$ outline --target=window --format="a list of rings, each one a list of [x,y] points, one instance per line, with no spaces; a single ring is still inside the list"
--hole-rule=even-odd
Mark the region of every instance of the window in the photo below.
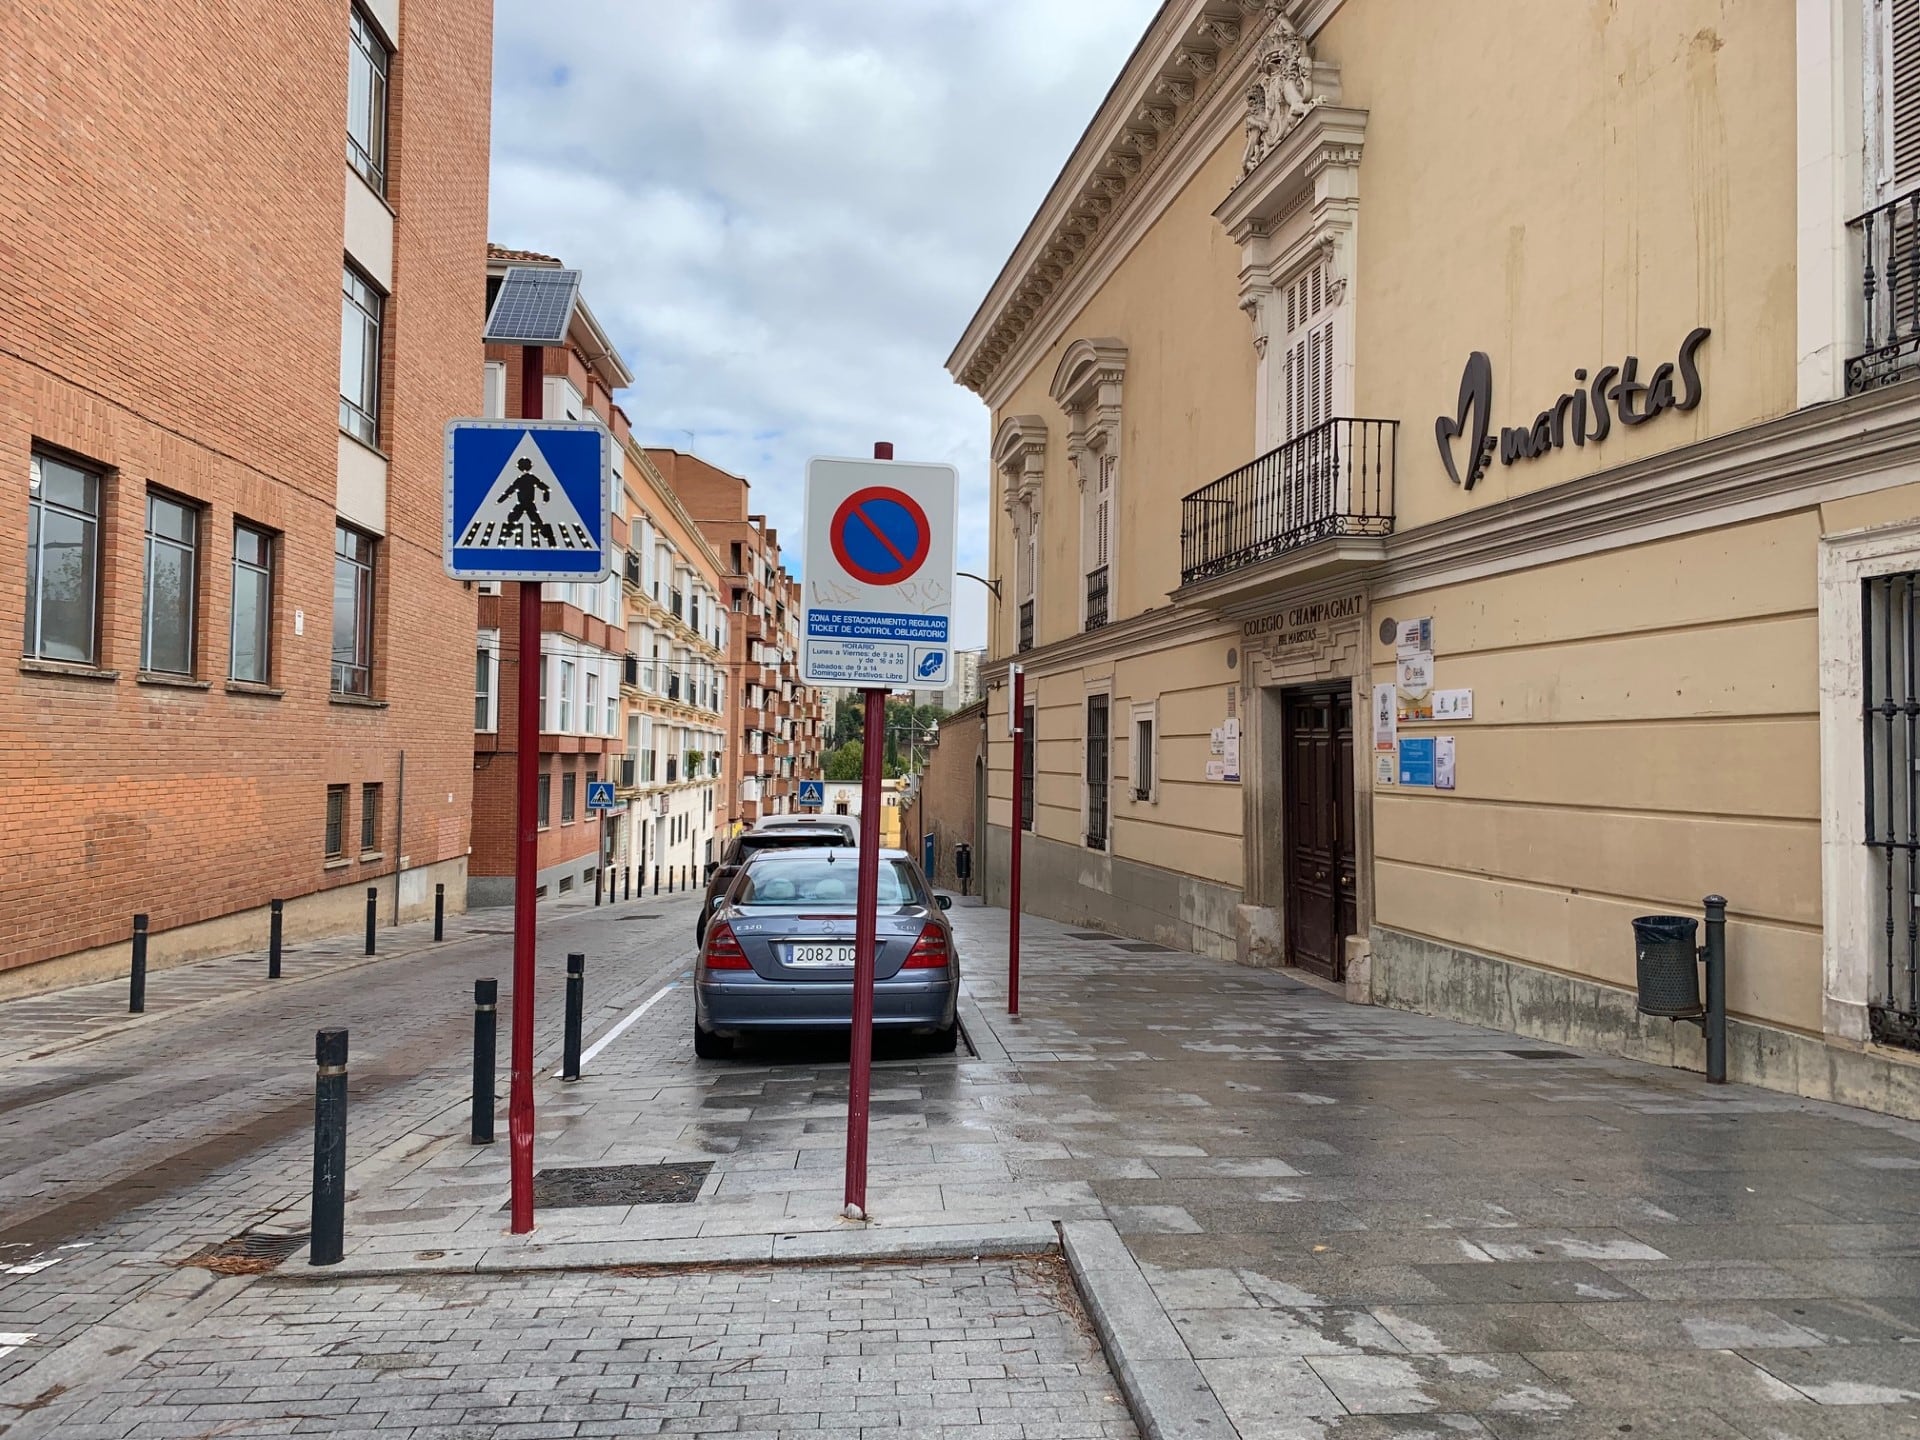
[[[340,429],[372,447],[378,444],[379,398],[379,373],[384,296],[352,265],[345,265],[343,273]]]
[[[1913,716],[1920,705],[1920,684],[1911,659],[1920,640],[1920,571],[1876,576],[1864,580],[1863,676],[1865,741],[1864,838],[1873,858],[1872,910],[1865,933],[1885,936],[1871,945],[1868,1017],[1871,1039],[1880,1044],[1920,1050],[1920,927],[1911,923],[1920,904],[1920,803],[1913,783],[1920,747]]]
[[[332,691],[337,694],[364,697],[372,696],[372,626],[375,540],[345,525],[337,525],[334,582],[334,613],[332,647]]]
[[[617,685],[608,684],[604,704],[604,734],[611,736],[617,733],[618,715]]]
[[[348,132],[347,158],[350,165],[377,193],[386,194],[388,86],[392,52],[361,7],[354,5],[350,17]]]
[[[563,824],[574,823],[575,817],[577,775],[571,769],[561,776],[561,820]]]
[[[179,675],[192,675],[194,660],[196,562],[199,512],[191,505],[157,493],[148,494],[146,537],[146,580],[143,604],[142,670]]]
[[[93,665],[97,656],[96,608],[98,595],[100,475],[36,453],[30,457],[24,654],[32,658]]]
[[[493,642],[482,641],[476,648],[474,729],[480,732],[493,732],[497,727],[497,688],[498,658]]]
[[[348,793],[348,787],[344,785],[330,785],[327,789],[325,836],[325,856],[328,861],[343,858],[345,848],[344,839]]]
[[[271,630],[274,542],[271,534],[236,522],[234,534],[232,617],[230,627],[230,679],[266,685],[271,677]]]
[[[360,848],[363,856],[377,852],[379,848],[380,817],[382,786],[376,782],[362,785],[361,832]]]
[[[537,795],[537,828],[542,829],[549,828],[551,811],[551,774],[543,773],[538,776]]]
[[[1089,696],[1086,703],[1085,775],[1086,795],[1086,842],[1089,848],[1105,850],[1107,843],[1109,788],[1109,731],[1110,707],[1107,695]]]
[[[1151,705],[1135,707],[1133,711],[1133,733],[1132,754],[1133,776],[1133,796],[1135,800],[1151,802],[1156,799],[1155,774],[1157,767],[1156,740],[1156,708]]]
[[[601,722],[602,710],[600,699],[600,675],[590,669],[585,676],[585,701],[583,717],[583,729],[589,733],[597,733]]]
[[[507,370],[504,362],[491,361],[485,363],[484,372],[482,413],[485,419],[505,419]]]
[[[1281,384],[1282,427],[1280,441],[1286,443],[1332,419],[1333,362],[1333,306],[1323,264],[1317,263],[1285,287],[1285,316],[1287,329],[1283,340]]]
[[[572,723],[572,696],[575,666],[572,661],[563,659],[559,661],[558,731],[562,733],[570,732]]]
[[[1023,708],[1020,764],[1023,778],[1020,823],[1023,829],[1030,831],[1034,828],[1035,801],[1034,797],[1037,743],[1036,728],[1036,707],[1029,703]]]

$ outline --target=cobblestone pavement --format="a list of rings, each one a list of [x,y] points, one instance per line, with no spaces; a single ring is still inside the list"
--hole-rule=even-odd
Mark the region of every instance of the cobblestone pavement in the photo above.
[[[269,1281],[253,1285],[206,1320],[42,1424],[66,1440],[142,1440],[146,1437],[313,1434],[396,1437],[571,1437],[722,1433],[735,1437],[965,1436],[972,1440],[1134,1436],[1136,1432],[1056,1258],[933,1267],[746,1269],[643,1275],[572,1273],[488,1278],[442,1276],[324,1286]]]
[[[467,917],[436,947],[426,925],[379,932],[383,958],[352,965],[335,954],[359,946],[335,941],[288,951],[283,981],[266,982],[262,956],[197,962],[150,977],[150,1006],[191,991],[194,1002],[142,1017],[126,1017],[124,986],[91,987],[0,1003],[0,1144],[0,1423],[6,1419],[7,1383],[62,1344],[111,1319],[175,1273],[177,1260],[253,1227],[304,1228],[310,1187],[314,1030],[344,1023],[351,1035],[350,1189],[367,1185],[419,1143],[419,1126],[467,1113],[473,977],[502,979],[501,1054],[504,1063],[510,1010],[510,917],[500,910]],[[558,1057],[565,950],[588,951],[588,1025],[602,1027],[691,953],[692,900],[665,896],[600,908],[557,905],[542,911],[538,1034],[544,1060]],[[32,1017],[68,1016],[84,1042],[35,1035]],[[224,999],[209,979],[226,976]]]

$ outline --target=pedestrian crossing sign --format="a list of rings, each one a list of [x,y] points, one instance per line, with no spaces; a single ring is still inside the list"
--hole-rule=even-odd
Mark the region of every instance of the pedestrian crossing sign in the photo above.
[[[446,436],[445,560],[447,573],[459,579],[497,581],[597,581],[610,574],[610,522],[614,453],[611,433],[595,421],[455,420],[448,425]]]

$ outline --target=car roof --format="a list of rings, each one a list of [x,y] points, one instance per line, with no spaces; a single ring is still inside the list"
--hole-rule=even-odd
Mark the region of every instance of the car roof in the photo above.
[[[821,826],[837,828],[853,828],[853,817],[785,814],[777,816],[763,817],[750,828],[756,830],[785,827],[806,828]]]
[[[761,863],[770,859],[785,859],[795,857],[802,857],[810,861],[816,861],[822,857],[822,851],[829,858],[836,859],[845,858],[857,860],[861,852],[854,846],[822,846],[808,848],[804,850],[764,850],[756,852],[749,863]],[[897,848],[882,848],[874,852],[878,858],[890,860],[908,860],[912,858],[906,850]]]

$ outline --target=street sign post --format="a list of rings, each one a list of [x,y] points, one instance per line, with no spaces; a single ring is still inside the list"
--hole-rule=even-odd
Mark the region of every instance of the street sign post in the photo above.
[[[586,806],[589,811],[610,811],[617,808],[614,782],[608,781],[592,781],[587,784]]]
[[[610,573],[612,434],[596,423],[542,421],[544,361],[540,344],[522,347],[521,420],[453,420],[446,430],[444,561],[448,575],[467,580],[520,582],[516,691],[515,871],[509,1112],[511,1232],[524,1235],[533,1229],[535,896],[538,866],[537,792],[540,763],[539,684],[543,581],[598,581]]]
[[[824,805],[824,780],[800,780],[798,787],[798,804],[807,807],[819,807]]]
[[[950,666],[957,473],[949,465],[894,463],[891,444],[878,442],[872,460],[817,458],[809,462],[806,483],[801,671],[804,683],[828,685],[855,684],[863,687],[865,744],[863,755],[844,1206],[848,1218],[865,1219],[880,832],[886,696],[889,688],[937,688],[946,685]]]

